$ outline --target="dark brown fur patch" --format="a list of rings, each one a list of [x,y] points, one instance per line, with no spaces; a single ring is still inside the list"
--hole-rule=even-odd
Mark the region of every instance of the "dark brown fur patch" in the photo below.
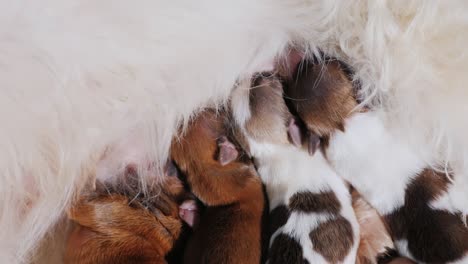
[[[408,247],[413,256],[421,261],[432,263],[441,263],[450,262],[458,259],[468,252],[468,228],[465,227],[460,214],[453,214],[447,211],[432,209],[428,204],[437,198],[447,190],[449,182],[446,175],[429,169],[426,169],[407,186],[404,206],[391,214],[386,216],[387,221],[394,239],[406,239],[408,242]]]
[[[334,214],[338,214],[340,212],[341,206],[336,196],[333,192],[329,191],[327,192],[313,193],[309,191],[295,193],[290,199],[289,202],[289,206],[290,210],[294,211],[298,211],[320,213],[325,212]]]
[[[295,78],[289,82],[285,90],[286,99],[293,112],[297,114],[306,124],[308,129],[319,136],[323,136],[328,135],[336,129],[344,130],[344,121],[351,113],[357,105],[353,85],[339,61],[335,60],[329,60],[321,64],[309,62],[300,67]]]
[[[274,235],[272,234],[281,227],[285,225],[290,216],[290,212],[286,206],[284,205],[280,205],[275,208],[270,212],[269,219],[269,231],[270,235]]]
[[[301,245],[294,239],[285,234],[280,234],[276,236],[270,248],[269,259],[269,264],[283,264],[288,263],[295,264],[293,263],[302,264],[303,262],[303,253]]]
[[[312,242],[314,250],[323,256],[329,263],[336,263],[344,260],[353,245],[353,232],[352,227],[349,221],[343,217],[340,216],[335,219],[330,220],[320,225],[314,230],[310,232],[309,236]]]

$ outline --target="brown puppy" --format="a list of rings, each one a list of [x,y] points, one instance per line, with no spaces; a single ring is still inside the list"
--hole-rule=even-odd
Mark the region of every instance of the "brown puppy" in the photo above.
[[[264,208],[264,196],[260,180],[251,161],[241,149],[229,124],[225,112],[216,113],[212,110],[206,110],[195,118],[190,124],[186,132],[180,140],[174,140],[171,149],[173,159],[185,175],[193,193],[207,206],[206,210],[201,216],[199,225],[188,243],[185,254],[184,263],[259,263],[261,258],[261,229],[262,215]]]
[[[179,204],[189,196],[182,183],[177,177],[175,167],[168,166],[166,170],[166,182],[149,184],[148,195],[144,195],[140,192],[141,188],[138,183],[138,176],[133,168],[129,168],[123,177],[119,177],[117,182],[104,184],[99,182],[96,185],[96,190],[85,195],[69,212],[69,217],[75,224],[68,241],[65,258],[65,263],[150,263],[154,264],[167,263],[168,254],[179,243],[183,242],[183,232],[185,228],[178,212]]]

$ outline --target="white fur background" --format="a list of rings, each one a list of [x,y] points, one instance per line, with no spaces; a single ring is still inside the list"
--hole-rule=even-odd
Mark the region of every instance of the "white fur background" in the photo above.
[[[46,0],[38,1],[16,0],[0,0],[0,259],[6,263],[28,263],[43,238],[60,219],[76,192],[98,172],[98,177],[110,176],[136,157],[165,160],[171,138],[178,122],[185,120],[201,106],[224,101],[237,81],[269,67],[275,58],[282,55],[289,44],[313,53],[319,48],[349,63],[356,71],[356,78],[362,85],[364,97],[388,112],[388,127],[425,151],[430,150],[437,154],[437,162],[443,165],[450,163],[462,175],[456,179],[467,187],[468,147],[468,2],[463,0],[425,1],[419,0],[254,0],[171,0]],[[97,169],[97,163],[108,148],[117,145],[122,146],[106,152],[105,168]],[[460,191],[461,207],[468,204],[468,192]],[[133,137],[145,148],[134,153]]]

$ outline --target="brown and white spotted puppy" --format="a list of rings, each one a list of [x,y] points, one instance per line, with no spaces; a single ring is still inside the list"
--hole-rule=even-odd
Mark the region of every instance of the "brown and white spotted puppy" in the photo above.
[[[129,167],[123,176],[110,183],[96,182],[96,190],[82,196],[80,201],[69,211],[69,217],[75,224],[68,241],[64,263],[78,263],[83,264],[90,263],[144,263],[159,264],[177,261],[177,254],[181,254],[182,247],[188,230],[179,214],[179,207],[190,196],[177,176],[176,168],[169,165],[166,169],[166,182],[149,184],[146,196],[142,192],[138,180],[138,176],[133,168]]]
[[[291,107],[305,123],[308,130],[323,137],[326,144],[325,150],[327,157],[336,169],[339,175],[352,184],[357,190],[384,218],[400,254],[419,262],[436,263],[468,263],[468,229],[463,222],[468,208],[468,203],[460,193],[460,188],[468,184],[459,181],[463,176],[452,175],[456,184],[452,184],[444,173],[440,173],[428,167],[427,162],[431,160],[431,152],[420,149],[416,150],[385,127],[383,113],[378,111],[352,112],[357,105],[354,95],[353,86],[339,62],[335,60],[329,60],[322,64],[306,63],[300,67],[285,92]]]
[[[342,179],[338,177],[325,159],[321,152],[317,152],[311,157],[307,150],[303,150],[291,144],[288,138],[288,132],[292,141],[298,143],[298,127],[287,107],[283,98],[282,85],[277,78],[260,76],[253,81],[253,88],[247,89],[237,88],[232,96],[233,111],[238,123],[242,126],[248,142],[250,152],[254,159],[259,173],[266,187],[270,208],[270,244],[268,258],[270,264],[279,263],[355,263],[356,254],[359,236],[359,227],[353,211],[349,191]],[[241,104],[246,101],[248,102],[243,109]]]
[[[262,250],[262,219],[265,203],[261,181],[251,160],[242,149],[228,119],[225,111],[206,110],[192,120],[183,136],[174,140],[171,149],[171,156],[185,176],[192,191],[207,207],[200,217],[200,221],[189,241],[185,252],[184,263],[260,263]]]

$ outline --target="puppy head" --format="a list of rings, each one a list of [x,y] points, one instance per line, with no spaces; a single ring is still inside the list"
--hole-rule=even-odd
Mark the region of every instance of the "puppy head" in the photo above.
[[[150,211],[159,210],[168,216],[177,217],[178,205],[187,199],[191,197],[180,178],[179,173],[173,162],[167,162],[164,168],[163,177],[149,176],[145,177],[145,185],[142,185],[140,179],[136,166],[128,165],[122,174],[110,180],[103,182],[96,182],[96,188],[95,195],[105,195],[110,193],[124,196],[131,199],[130,206],[142,206]]]
[[[283,86],[279,79],[275,76],[256,75],[252,80],[248,90],[238,87],[233,93],[231,98],[232,104],[232,109],[237,122],[244,128],[244,131],[248,137],[258,142],[277,144],[288,144],[292,143],[299,147],[304,147],[309,150],[309,154],[313,154],[320,144],[320,138],[316,135],[306,130],[302,123],[291,114],[283,97]]]
[[[188,127],[182,137],[173,140],[171,148],[171,156],[185,176],[192,191],[201,201],[210,206],[228,204],[238,200],[241,195],[245,192],[245,187],[252,181],[259,181],[253,177],[257,175],[250,159],[233,133],[227,114],[224,110],[217,112],[213,110],[206,110],[199,114],[190,122]]]
[[[288,109],[283,98],[283,88],[281,82],[276,77],[259,75],[254,77],[249,93],[249,104],[250,118],[246,121],[244,126],[247,134],[253,139],[260,142],[277,143],[288,144],[288,125],[290,121],[293,118]]]
[[[306,125],[308,130],[320,136],[326,136],[336,129],[344,130],[344,121],[357,106],[353,86],[342,65],[336,60],[326,60],[323,65],[311,62],[307,62],[300,66],[297,70],[294,78],[288,82],[285,92],[286,98],[291,109],[303,120]]]
[[[131,166],[126,168],[124,175],[118,176],[115,181],[106,183],[98,182],[95,190],[85,194],[72,208],[69,213],[69,217],[75,224],[68,241],[65,259],[67,263],[119,263],[128,262],[151,263],[165,263],[165,257],[172,249],[182,234],[183,224],[178,212],[178,205],[189,195],[181,182],[177,177],[175,168],[169,163],[165,169],[166,182],[156,181],[160,177],[154,177],[154,183],[149,179],[147,192],[141,192],[141,188],[136,170]]]

